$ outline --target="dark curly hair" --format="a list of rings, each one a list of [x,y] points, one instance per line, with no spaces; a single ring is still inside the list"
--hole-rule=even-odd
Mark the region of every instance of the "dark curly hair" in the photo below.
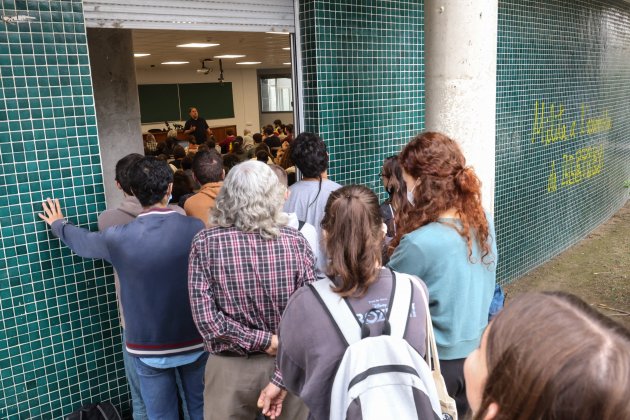
[[[115,170],[115,179],[119,184],[122,190],[128,195],[133,195],[130,188],[129,169],[144,157],[137,153],[131,153],[122,158],[116,163]]]
[[[166,162],[155,157],[147,156],[141,159],[129,169],[130,184],[130,188],[133,194],[140,202],[143,207],[148,207],[160,202],[165,196],[168,190],[168,186],[173,182],[173,173]]]
[[[409,233],[427,224],[437,221],[443,212],[453,209],[457,210],[461,223],[461,228],[456,228],[467,244],[470,258],[472,258],[472,240],[474,235],[481,251],[482,260],[490,254],[489,225],[481,203],[481,183],[472,168],[466,166],[465,158],[456,142],[443,134],[434,132],[423,132],[407,144],[399,156],[399,161],[404,171],[416,180],[413,196],[414,203],[400,218],[399,228],[396,236],[390,246],[390,256],[405,234]]]
[[[328,169],[329,159],[325,144],[321,138],[313,133],[305,132],[298,135],[293,141],[291,147],[291,158],[297,167],[302,173],[305,178],[319,178],[323,172]]]

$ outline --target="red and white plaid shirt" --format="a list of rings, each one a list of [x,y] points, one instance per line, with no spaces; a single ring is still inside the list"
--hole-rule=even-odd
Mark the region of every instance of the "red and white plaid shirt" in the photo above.
[[[282,315],[290,297],[299,287],[315,281],[313,253],[307,241],[296,229],[282,226],[280,237],[268,240],[256,232],[244,232],[234,227],[212,227],[197,234],[193,241],[189,262],[189,291],[193,318],[205,342],[206,349],[213,354],[227,351],[245,355],[250,353],[263,352],[271,343],[271,336],[276,333]],[[275,385],[282,386],[280,373],[276,368],[272,381]]]

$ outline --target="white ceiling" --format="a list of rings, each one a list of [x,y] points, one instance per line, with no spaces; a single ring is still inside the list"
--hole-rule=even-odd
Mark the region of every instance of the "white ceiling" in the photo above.
[[[132,30],[134,53],[150,53],[150,56],[135,58],[136,69],[150,69],[152,65],[161,69],[167,68],[188,69],[192,71],[201,67],[201,60],[224,54],[242,54],[246,57],[235,59],[222,59],[224,69],[239,68],[287,68],[291,67],[282,63],[290,62],[290,51],[282,49],[290,47],[290,40],[289,35],[243,32],[223,32],[156,30]],[[201,43],[205,42],[218,43],[219,46],[204,48],[181,48],[176,45],[193,42]],[[179,65],[165,65],[159,64],[166,61],[189,61],[189,64]],[[218,59],[214,59],[213,63],[207,62],[206,66],[218,71]],[[259,65],[236,65],[242,61],[261,61]]]

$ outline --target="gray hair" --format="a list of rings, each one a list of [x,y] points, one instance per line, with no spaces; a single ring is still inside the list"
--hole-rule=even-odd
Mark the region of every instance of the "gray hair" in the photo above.
[[[279,236],[281,226],[285,226],[289,220],[286,214],[281,211],[285,198],[286,187],[280,184],[277,177],[267,164],[250,160],[237,165],[230,170],[217,197],[214,207],[211,212],[210,219],[210,224],[226,227],[233,226],[245,232],[258,231],[265,239],[271,239]]]

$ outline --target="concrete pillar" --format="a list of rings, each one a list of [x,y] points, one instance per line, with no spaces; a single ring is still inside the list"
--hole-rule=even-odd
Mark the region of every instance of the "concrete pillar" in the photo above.
[[[442,132],[457,140],[462,147],[469,165],[473,166],[483,184],[483,204],[486,209],[493,212],[494,202],[496,90],[498,0],[425,0],[425,87],[426,97],[425,124],[426,130]]]
[[[143,149],[139,102],[136,81],[131,30],[117,29],[87,29],[87,35],[98,130],[99,143],[105,188],[105,194],[108,208],[116,207],[123,197],[122,192],[115,186],[115,165],[118,160],[129,153],[143,153]]]

